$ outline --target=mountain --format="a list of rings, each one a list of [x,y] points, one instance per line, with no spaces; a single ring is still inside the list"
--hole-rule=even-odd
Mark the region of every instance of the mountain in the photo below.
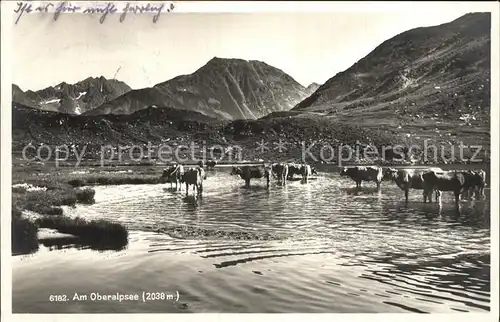
[[[25,92],[18,86],[16,84],[12,84],[12,101],[20,104],[34,108],[37,108],[37,104],[33,101],[29,99]]]
[[[150,88],[130,91],[95,109],[77,116],[33,109],[31,94],[13,86],[13,93],[20,102],[13,104],[12,142],[14,152],[19,154],[27,143],[55,145],[77,143],[84,145],[94,145],[97,152],[101,144],[117,144],[124,145],[167,142],[173,146],[184,145],[191,142],[243,147],[245,157],[254,160],[299,160],[304,154],[304,144],[314,144],[313,153],[317,156],[325,153],[324,147],[355,144],[361,146],[368,144],[386,148],[399,144],[413,147],[434,146],[438,156],[428,155],[426,162],[441,163],[445,155],[459,157],[459,143],[475,148],[465,149],[464,154],[470,156],[479,152],[484,161],[489,162],[491,137],[490,126],[490,39],[491,17],[490,13],[472,13],[440,26],[417,28],[400,34],[382,43],[369,54],[345,71],[337,74],[311,93],[318,84],[312,84],[305,88],[280,70],[260,62],[214,58],[191,75],[183,75]],[[271,143],[265,153],[259,153],[256,144],[262,140],[269,143],[285,140],[287,151],[278,153]]]
[[[310,94],[309,95],[313,94],[320,86],[321,85],[315,82],[314,82],[312,83],[306,88],[306,92]]]
[[[105,144],[120,144],[124,146],[132,143],[139,144],[149,141],[160,142],[173,137],[181,137],[187,133],[193,132],[198,133],[212,124],[216,124],[217,120],[193,111],[183,111],[168,107],[155,108],[151,107],[138,111],[130,115],[100,115],[96,116],[74,115],[51,111],[46,111],[16,103],[12,105],[12,141],[13,151],[32,143],[36,146],[41,144],[70,146],[74,144],[86,145],[98,147]]]
[[[158,84],[153,87],[130,91],[116,99],[86,113],[88,115],[111,114],[130,114],[152,105],[161,106],[170,106],[176,108],[197,111],[210,116],[225,119],[256,119],[272,112],[289,110],[296,104],[312,93],[284,72],[263,62],[252,60],[248,61],[240,59],[226,59],[214,57],[203,66],[191,74],[178,76],[168,81]]]
[[[74,84],[68,84],[63,82],[55,86],[48,87],[44,89],[36,91],[29,90],[25,92],[20,89],[17,85],[13,84],[12,88],[13,92],[13,101],[26,106],[37,108],[48,111],[56,111],[69,114],[80,114],[95,108],[132,90],[128,85],[123,82],[113,79],[107,79],[101,76],[97,78],[90,77],[84,80]]]
[[[320,112],[327,115],[340,117],[357,122],[362,120],[369,126],[373,119],[396,118],[398,124],[411,123],[418,119],[426,119],[444,121],[454,121],[458,124],[482,125],[489,123],[490,99],[490,54],[491,13],[469,13],[451,22],[431,27],[421,27],[404,32],[382,43],[365,57],[343,72],[339,73],[320,86],[313,94],[296,105],[292,110],[299,112]]]
[[[210,117],[198,112],[182,110],[166,106],[150,107],[139,110],[131,114],[111,115],[74,115],[31,108],[18,103],[12,103],[12,142],[13,160],[23,163],[23,149],[30,144],[36,147],[47,145],[61,149],[67,147],[74,162],[75,148],[79,154],[84,153],[84,159],[99,161],[102,148],[108,145],[119,146],[125,149],[124,160],[128,158],[131,146],[141,146],[145,152],[149,142],[156,150],[160,144],[165,147],[164,151],[177,151],[180,157],[189,159],[192,155],[190,149],[182,151],[181,147],[195,143],[197,147],[202,147],[241,151],[244,160],[301,160],[303,151],[302,143],[311,144],[311,152],[319,159],[321,146],[312,142],[322,141],[331,143],[342,142],[349,144],[369,140],[378,146],[389,143],[392,138],[372,131],[367,131],[356,126],[334,123],[327,119],[318,121],[305,118],[288,119],[282,118],[274,118],[254,120],[223,120]],[[269,142],[286,141],[286,149],[281,152],[271,148],[260,151],[256,147],[256,143],[262,140]],[[225,162],[238,160],[236,156],[222,155]],[[34,149],[28,149],[29,154]]]

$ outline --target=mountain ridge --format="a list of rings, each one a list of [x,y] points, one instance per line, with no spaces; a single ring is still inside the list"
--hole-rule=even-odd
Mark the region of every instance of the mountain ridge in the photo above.
[[[41,124],[51,124],[57,128],[43,128],[36,124],[36,132],[20,122],[16,123],[15,141],[17,145],[34,138],[39,142],[57,142],[57,134],[78,140],[81,133],[84,139],[103,143],[107,139],[134,142],[143,138],[145,134],[154,138],[163,135],[169,136],[170,116],[180,116],[178,136],[185,129],[184,141],[191,139],[198,143],[200,136],[187,129],[202,124],[212,124],[212,119],[227,122],[236,129],[228,131],[232,136],[247,139],[250,149],[255,149],[255,140],[289,136],[293,142],[323,140],[338,143],[359,139],[361,144],[371,144],[372,139],[383,133],[385,143],[423,146],[423,141],[438,146],[481,145],[485,151],[490,151],[490,97],[491,89],[490,74],[491,14],[473,13],[461,17],[451,22],[431,27],[422,27],[409,30],[383,42],[366,56],[344,71],[336,74],[310,94],[306,93],[306,88],[265,63],[234,59],[230,61],[215,57],[191,74],[179,76],[150,88],[130,91],[117,98],[108,108],[121,109],[116,100],[123,100],[124,113],[101,115],[94,110],[70,119],[79,124],[78,118],[88,118],[102,125],[94,134],[79,129],[79,125],[60,129],[54,120],[64,118],[51,116]],[[249,116],[248,106],[264,106],[279,101],[281,96],[288,97],[287,104],[291,102],[287,93],[298,89],[305,98],[291,110],[281,107],[261,110],[256,120],[237,121]],[[206,111],[210,97],[228,101],[229,110],[217,109]],[[37,112],[28,112],[30,121],[45,116]],[[193,117],[200,120],[186,127],[186,117]],[[259,88],[266,89],[267,96],[255,98]],[[259,86],[262,74],[268,75],[264,86]],[[279,90],[267,90],[273,86],[287,88]],[[181,109],[185,105],[191,105],[191,110]],[[310,84],[308,88],[312,89],[318,84]],[[207,76],[216,69],[215,75]],[[300,155],[300,146],[295,151]],[[218,129],[219,134],[227,131]],[[131,122],[132,117],[140,118]],[[269,68],[274,72],[266,73]],[[343,134],[339,129],[346,129]]]
[[[354,114],[357,108],[398,101],[398,99],[413,96],[420,90],[441,93],[448,83],[460,81],[464,83],[471,81],[478,87],[484,86],[489,83],[491,15],[487,13],[469,13],[450,22],[430,27],[420,27],[403,32],[381,43],[366,56],[347,69],[330,78],[312,94],[291,109],[295,111],[323,111],[330,115],[347,110]],[[422,108],[410,108],[417,113],[446,114],[443,110],[428,105],[445,105],[448,98],[442,97],[440,102],[439,97],[423,104]],[[484,109],[488,108],[489,87],[482,96]],[[428,97],[434,93],[422,93],[422,98]],[[464,84],[450,84],[459,88]],[[401,114],[399,109],[393,108],[394,112]],[[481,115],[486,119],[490,115]]]
[[[99,77],[88,77],[81,81],[71,84],[64,82],[35,91],[31,90],[23,91],[17,84],[12,84],[12,89],[13,93],[12,100],[23,105],[48,111],[56,111],[69,114],[74,114],[78,115],[97,107],[108,101],[112,100],[131,90],[133,90],[125,83],[115,79],[108,79],[101,76]]]
[[[181,109],[198,111],[210,116],[226,119],[256,119],[272,112],[277,111],[289,110],[303,98],[309,95],[313,91],[308,91],[292,77],[279,69],[261,61],[214,57],[205,64],[190,74],[180,75],[151,87],[131,91],[85,114],[89,115],[110,114],[129,114],[151,105],[166,105]]]

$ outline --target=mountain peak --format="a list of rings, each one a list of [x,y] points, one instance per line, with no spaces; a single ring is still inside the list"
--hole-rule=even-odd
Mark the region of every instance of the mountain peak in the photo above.
[[[491,19],[491,12],[470,12],[468,13],[463,15],[457,18],[450,23],[454,23],[459,22],[464,22],[472,19],[473,20],[478,20]]]
[[[250,61],[246,60],[237,58],[223,58],[214,56],[213,58],[208,61],[206,65],[211,65],[226,64],[243,63],[247,63]]]
[[[203,113],[208,116],[225,119],[256,119],[273,112],[289,110],[301,100],[310,94],[305,88],[282,70],[258,61],[250,61],[242,59],[213,57],[207,63],[191,74],[178,76],[165,82],[157,84],[153,87],[129,92],[116,100],[103,105],[87,114],[130,114],[152,105],[163,106],[171,106],[175,108],[189,110]]]
[[[23,92],[17,85],[13,84],[13,101],[31,107],[49,111],[56,111],[71,114],[80,114],[97,107],[131,90],[128,85],[115,79],[109,80],[102,76],[97,77],[89,77],[72,85],[64,81],[54,86],[51,86],[41,90]]]
[[[90,76],[85,79],[82,81],[78,82],[78,83],[82,82],[91,81],[107,81],[108,79],[102,75],[100,76]]]
[[[15,90],[23,92],[23,91],[18,85],[13,83],[12,86],[13,91]]]
[[[308,86],[307,86],[305,90],[306,90],[307,94],[310,95],[316,91],[320,86],[318,83],[314,82],[312,83]]]
[[[307,86],[308,89],[312,89],[314,88],[315,90],[321,86],[321,85],[315,82],[313,82]]]

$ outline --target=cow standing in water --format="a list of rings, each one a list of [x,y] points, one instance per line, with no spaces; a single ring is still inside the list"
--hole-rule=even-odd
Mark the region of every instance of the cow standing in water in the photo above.
[[[399,188],[404,191],[405,195],[405,202],[408,203],[410,189],[423,190],[423,199],[424,203],[428,200],[432,203],[432,191],[425,190],[424,180],[422,174],[429,171],[444,171],[439,168],[421,169],[400,169],[388,168],[385,172],[383,176],[383,180],[390,180],[396,183]],[[436,191],[436,201],[438,196]]]
[[[288,165],[288,172],[287,179],[289,180],[293,179],[294,174],[295,175],[300,175],[302,178],[302,182],[304,183],[308,183],[309,177],[318,173],[316,168],[306,164],[301,164],[291,163],[289,164]]]
[[[356,166],[352,167],[345,167],[341,168],[340,176],[347,176],[356,182],[356,187],[361,189],[362,181],[368,181],[366,182],[374,181],[377,186],[377,191],[380,191],[380,186],[383,176],[383,172],[381,167],[375,166]]]
[[[176,185],[176,190],[182,190],[182,185],[184,173],[184,169],[183,165],[179,164],[179,165],[172,166],[167,168],[168,169],[164,169],[162,177],[167,179],[167,182],[171,182],[170,183],[172,189],[173,183],[174,181]]]
[[[424,189],[430,193],[435,190],[437,194],[437,201],[441,207],[442,201],[441,196],[443,191],[453,191],[455,199],[455,204],[458,209],[459,206],[460,198],[462,191],[469,189],[468,183],[469,184],[466,178],[466,174],[464,172],[450,171],[428,171],[424,173],[423,172],[422,177],[424,181]]]
[[[310,176],[312,173],[312,169],[310,165],[304,164],[300,167],[299,173],[302,175],[302,182],[307,184]]]
[[[301,175],[301,165],[293,163],[289,163],[291,164],[288,164],[288,175],[287,179],[289,180],[294,178],[292,177],[295,175]]]
[[[245,187],[250,187],[250,179],[259,179],[266,178],[267,188],[269,188],[270,183],[271,169],[264,165],[262,166],[244,166],[240,167],[234,166],[232,168],[231,175],[239,175],[241,179],[245,180]]]
[[[283,185],[286,185],[289,169],[288,165],[283,163],[280,163],[272,165],[272,171],[273,175],[276,174],[278,182],[279,182]]]
[[[465,177],[465,183],[464,187],[463,194],[467,199],[471,199],[474,195],[476,200],[481,200],[485,198],[484,189],[486,185],[486,172],[483,170],[471,170],[463,172]]]
[[[208,171],[210,169],[211,170],[215,169],[216,164],[217,166],[217,161],[213,160],[209,160],[206,162],[207,168]]]
[[[191,168],[187,170],[184,174],[184,175],[183,179],[186,185],[186,196],[188,196],[189,185],[193,185],[193,193],[194,193],[196,189],[196,193],[198,196],[202,196],[203,190],[203,181],[205,177],[205,172],[203,168],[200,167],[196,168]]]

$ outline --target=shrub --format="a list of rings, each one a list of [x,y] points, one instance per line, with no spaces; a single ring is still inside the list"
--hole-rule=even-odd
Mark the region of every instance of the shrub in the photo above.
[[[13,207],[20,209],[24,209],[36,212],[36,213],[50,215],[62,215],[63,211],[60,206],[67,205],[72,206],[76,204],[77,200],[77,195],[73,188],[62,190],[57,189],[42,191],[29,191],[24,194],[15,196],[13,194]]]
[[[13,254],[27,254],[32,253],[37,251],[39,247],[38,235],[37,234],[38,228],[36,224],[29,220],[25,218],[21,218],[19,210],[13,210],[12,214],[11,233],[11,249]]]
[[[77,189],[76,191],[77,201],[82,203],[91,204],[95,202],[95,198],[94,200],[95,194],[95,190],[90,188],[87,188],[83,189]]]
[[[62,216],[63,214],[63,209],[60,207],[45,207],[47,208],[42,208],[40,214],[52,215],[57,216]]]
[[[26,198],[28,203],[35,205],[60,206],[67,205],[71,206],[76,204],[77,201],[76,192],[72,189],[68,190],[61,190],[33,191],[26,194]]]

